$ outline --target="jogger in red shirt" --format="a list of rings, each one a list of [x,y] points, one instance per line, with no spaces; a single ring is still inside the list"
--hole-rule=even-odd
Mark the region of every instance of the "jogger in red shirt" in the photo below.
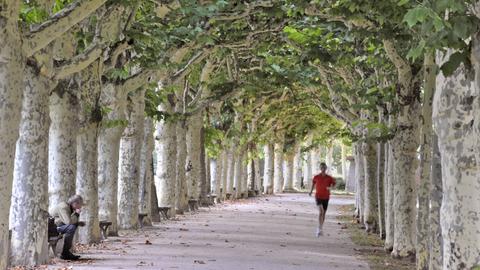
[[[323,225],[325,218],[329,200],[331,187],[335,186],[336,183],[334,178],[327,174],[326,175],[327,165],[323,161],[320,165],[321,173],[314,176],[312,183],[311,192],[310,190],[309,196],[311,196],[314,187],[316,188],[315,199],[316,199],[316,203],[319,209],[319,225],[316,234],[318,238],[322,233]]]

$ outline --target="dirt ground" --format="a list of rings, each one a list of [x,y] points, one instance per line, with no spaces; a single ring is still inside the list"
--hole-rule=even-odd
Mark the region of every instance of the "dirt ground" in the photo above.
[[[207,208],[202,208],[196,213],[189,213],[174,220],[163,222],[136,232],[123,232],[122,237],[111,237],[105,242],[93,248],[79,249],[83,261],[72,263],[56,259],[49,269],[92,269],[96,270],[117,269],[244,269],[252,270],[315,269],[336,269],[340,270],[355,269],[369,269],[368,264],[355,257],[355,248],[346,231],[342,229],[336,218],[340,206],[353,203],[352,197],[335,196],[331,198],[323,236],[319,238],[315,237],[315,231],[317,224],[317,210],[312,198],[305,194],[297,193],[243,200]]]

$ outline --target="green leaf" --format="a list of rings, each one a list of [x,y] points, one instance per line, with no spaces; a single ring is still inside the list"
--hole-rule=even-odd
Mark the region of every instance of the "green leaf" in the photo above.
[[[423,55],[425,46],[426,45],[426,41],[425,40],[421,40],[421,42],[415,47],[411,49],[410,50],[407,55],[407,58],[412,59],[410,60],[414,61],[418,58]]]
[[[452,75],[462,63],[467,64],[469,63],[468,55],[464,52],[457,52],[453,54],[452,54],[447,62],[444,63],[441,67],[441,69],[445,77]]]
[[[418,23],[423,23],[427,18],[431,12],[431,10],[423,6],[418,6],[414,8],[409,10],[405,15],[402,22],[406,22],[409,27],[412,27]]]
[[[402,6],[410,2],[410,0],[400,0],[397,4],[398,6]]]

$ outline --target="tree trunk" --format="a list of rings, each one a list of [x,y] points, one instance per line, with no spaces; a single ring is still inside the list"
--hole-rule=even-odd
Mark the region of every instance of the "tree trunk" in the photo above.
[[[107,107],[111,110],[106,115],[106,119],[102,119],[104,124],[100,130],[98,138],[98,176],[99,216],[100,220],[112,222],[112,224],[109,228],[108,233],[111,236],[118,236],[117,216],[118,212],[118,186],[119,164],[120,142],[125,126],[122,122],[126,120],[127,94],[122,92],[112,83],[104,85],[100,98],[100,102],[102,106]]]
[[[432,51],[425,54],[424,67],[424,93],[421,122],[420,153],[420,181],[418,185],[417,201],[418,207],[416,221],[417,221],[416,250],[416,265],[418,270],[429,270],[429,222],[429,211],[430,201],[429,194],[431,182],[432,136],[432,106],[435,89],[436,70],[434,54]]]
[[[333,174],[334,172],[333,161],[334,163],[333,156],[334,145],[330,145],[326,150],[325,162],[327,165],[329,174]]]
[[[24,60],[22,56],[21,43],[20,39],[21,35],[18,28],[18,17],[21,2],[14,0],[2,1],[2,6],[3,10],[0,14],[0,23],[2,27],[0,34],[0,95],[2,102],[0,102],[0,206],[0,247],[0,270],[7,269],[10,242],[9,237],[9,212],[11,202],[16,143],[19,135],[19,125],[21,117],[22,99],[24,88]]]
[[[241,193],[243,198],[248,198],[248,181],[247,176],[248,172],[247,159],[247,153],[248,152],[244,151],[242,163],[242,169],[241,188]]]
[[[153,181],[153,171],[151,167],[153,157],[152,155],[154,148],[154,141],[153,134],[154,130],[153,123],[153,119],[147,116],[144,120],[144,127],[142,147],[141,149],[140,168],[139,199],[139,213],[148,215],[143,219],[143,225],[147,226],[151,226],[152,222],[151,218],[152,216],[151,199],[152,193],[151,184]]]
[[[242,149],[238,149],[239,153],[235,153],[236,158],[235,158],[233,178],[233,197],[237,199],[242,197],[242,188],[243,168],[242,169],[243,164],[243,160],[244,152]]]
[[[311,150],[310,155],[311,155],[311,159],[312,177],[320,173],[320,164],[322,161],[322,155],[321,157],[322,152],[319,146],[316,148]],[[310,187],[311,186],[307,187],[310,188]]]
[[[302,188],[302,155],[300,146],[297,146],[295,153],[294,159],[293,164],[294,162],[293,175],[293,189],[297,191],[301,190]]]
[[[414,98],[410,105],[402,106],[398,116],[397,130],[393,142],[393,157],[395,161],[394,171],[395,175],[394,188],[394,224],[394,242],[392,254],[395,257],[403,257],[412,256],[415,252],[415,231],[416,223],[415,221],[416,213],[415,201],[416,203],[415,181],[418,162],[417,157],[417,153],[419,133],[417,121],[419,113],[418,101]]]
[[[393,151],[392,147],[393,147],[391,142],[389,142],[388,145],[387,171],[385,178],[385,240],[384,247],[386,251],[393,251],[394,235],[395,231],[394,230],[394,211],[393,204],[394,206],[393,199],[393,193],[394,189],[393,187],[395,179],[394,169],[395,165],[395,161],[393,157]]]
[[[441,270],[443,267],[443,242],[441,224],[441,209],[443,193],[442,182],[442,178],[441,155],[438,146],[438,137],[434,134],[432,141],[432,164],[430,192],[429,227],[428,225],[429,231],[428,230],[429,238],[429,270]]]
[[[160,216],[159,211],[157,211],[159,205],[158,200],[157,194],[156,190],[157,190],[156,186],[153,180],[154,180],[154,176],[155,174],[152,175],[151,189],[152,193],[151,194],[151,199],[150,203],[152,211],[150,212],[152,213],[151,217],[151,221],[154,222],[160,222],[161,220]],[[153,172],[153,166],[151,166],[152,174]]]
[[[357,210],[359,218],[361,223],[364,223],[364,215],[365,197],[364,199],[365,193],[365,160],[363,152],[362,143],[357,143],[355,146],[355,154],[356,166],[355,171],[356,181],[356,195],[358,200],[357,205]]]
[[[377,194],[378,216],[378,230],[380,238],[384,240],[385,234],[385,195],[384,191],[385,191],[384,185],[385,175],[385,165],[386,167],[385,158],[385,143],[381,142],[377,144],[377,177],[376,182]]]
[[[264,171],[264,193],[267,194],[272,194],[273,192],[274,178],[274,146],[270,144],[268,144],[264,146],[264,158],[265,162]]]
[[[286,161],[285,180],[283,188],[285,192],[292,192],[293,190],[294,170],[294,159],[295,153],[291,153],[287,155],[286,156]]]
[[[305,160],[303,166],[303,187],[309,190],[311,188],[313,177],[313,169],[312,152],[306,152],[305,155]]]
[[[205,199],[208,194],[211,194],[211,182],[212,174],[210,165],[211,161],[211,160],[207,153],[206,154],[205,135],[205,131],[202,127],[202,149],[203,155],[202,155],[204,166],[202,167],[204,171],[200,174],[204,174],[204,178],[202,175],[203,181],[202,179],[203,184],[201,187],[201,198]]]
[[[118,225],[120,229],[133,229],[138,227],[139,196],[140,168],[141,152],[144,133],[145,90],[142,88],[135,91],[131,97],[131,101],[127,109],[127,116],[128,124],[123,133],[120,143],[120,152],[118,186]]]
[[[378,206],[377,183],[377,152],[376,143],[366,142],[363,145],[364,171],[365,169],[364,184],[364,211],[363,209],[365,229],[369,232],[377,232],[378,226]]]
[[[225,158],[225,151],[221,150],[216,160],[214,161],[215,165],[215,169],[210,171],[215,172],[212,176],[212,189],[211,193],[217,196],[217,198],[221,198],[221,192],[220,192],[222,185],[222,179],[223,165],[223,161]]]
[[[187,135],[186,139],[187,149],[187,167],[188,169],[186,173],[187,183],[188,198],[190,199],[199,200],[200,195],[199,192],[199,185],[201,177],[200,173],[202,164],[201,163],[202,148],[202,144],[200,139],[203,122],[203,116],[200,112],[188,118],[186,126],[187,126]]]
[[[345,187],[346,191],[350,192],[354,192],[356,191],[355,186],[356,188],[356,179],[355,172],[356,164],[355,157],[354,157],[349,160],[348,172],[345,184]]]
[[[48,172],[49,178],[48,184],[49,198],[49,213],[57,205],[61,202],[66,202],[75,192],[76,162],[76,136],[78,128],[77,119],[77,99],[72,94],[70,90],[78,90],[78,86],[73,79],[66,81],[61,81],[54,92],[50,95],[50,115],[51,123],[49,133],[49,144],[48,148],[49,152]]]
[[[260,167],[261,160],[259,160],[261,159],[257,157],[253,159],[254,175],[255,182],[254,183],[254,189],[255,193],[260,194],[263,189],[262,178]]]
[[[473,269],[480,264],[480,236],[479,232],[480,224],[480,219],[478,215],[480,211],[480,180],[478,166],[478,135],[475,131],[478,125],[475,120],[479,113],[478,103],[479,99],[476,87],[478,81],[475,81],[462,64],[452,75],[446,78],[440,73],[437,77],[437,90],[434,96],[433,111],[433,119],[435,131],[438,136],[438,144],[441,155],[441,160],[443,187],[443,199],[441,208],[441,222],[443,241],[443,269]],[[476,80],[478,80],[478,63],[476,59],[478,50],[477,37],[475,37],[473,50]],[[446,55],[437,57],[441,65],[453,51],[449,51]]]
[[[82,72],[82,98],[80,101],[80,107],[79,122],[81,128],[77,136],[77,164],[76,187],[76,193],[82,196],[84,200],[84,205],[79,219],[87,224],[83,227],[80,227],[78,231],[78,238],[80,243],[85,244],[98,243],[100,239],[98,196],[98,143],[99,125],[102,119],[100,108],[98,105],[101,90],[100,86],[99,69],[100,64],[97,62],[92,64]]]
[[[13,265],[23,265],[32,266],[46,263],[48,259],[47,235],[48,199],[48,137],[50,120],[48,108],[50,89],[50,80],[41,77],[31,68],[27,68],[26,82],[20,127],[20,136],[18,140],[15,158],[15,167],[12,200],[12,236],[11,257]]]
[[[283,147],[283,142],[278,142],[274,144],[274,184],[273,189],[274,189],[273,193],[282,193],[283,191],[283,184],[284,180],[283,169],[284,158]]]
[[[230,196],[234,196],[234,181],[235,161],[236,163],[235,154],[235,147],[230,147],[227,154],[227,163],[226,184],[226,190],[225,188],[226,193],[224,194],[230,194]]]
[[[221,184],[220,189],[221,193],[219,199],[220,197],[223,201],[226,197],[227,185],[228,179],[227,181],[228,170],[228,166],[229,160],[228,162],[229,155],[229,151],[228,149],[224,149],[222,150],[221,161],[221,166],[222,170],[220,175],[221,179]]]
[[[346,184],[347,182],[347,178],[348,174],[347,169],[347,156],[346,147],[342,142],[341,147],[341,160],[342,176],[345,183]],[[345,187],[346,190],[346,185]]]
[[[188,210],[188,195],[187,190],[186,167],[187,152],[186,137],[186,124],[184,120],[181,120],[177,122],[176,132],[177,130],[177,152],[176,175],[177,182],[176,187],[176,194],[179,194],[176,197],[176,210],[178,214],[182,214]]]
[[[177,196],[176,190],[177,186],[176,170],[177,162],[177,157],[176,128],[177,124],[171,121],[163,119],[157,122],[156,126],[155,139],[156,165],[155,178],[154,176],[158,205],[155,207],[172,207],[168,215],[172,218],[175,214],[176,200]],[[173,113],[173,106],[170,104],[161,104],[158,109],[167,113]]]

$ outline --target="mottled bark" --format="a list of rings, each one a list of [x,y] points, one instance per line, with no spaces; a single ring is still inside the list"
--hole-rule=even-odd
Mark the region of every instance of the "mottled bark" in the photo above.
[[[49,212],[57,205],[61,202],[66,202],[68,198],[75,193],[76,161],[76,136],[78,129],[77,117],[78,105],[77,99],[72,92],[78,90],[78,85],[74,79],[60,82],[56,89],[50,96],[50,115],[51,123],[49,133],[49,144],[48,149],[49,153],[48,172]]]
[[[478,69],[477,52],[478,40],[476,36],[474,40],[473,61],[475,68],[475,80],[462,64],[452,75],[446,78],[440,73],[437,77],[436,85],[437,89],[434,96],[433,111],[433,119],[435,131],[438,136],[438,144],[441,155],[442,176],[443,184],[443,199],[441,209],[441,222],[443,241],[443,269],[470,269],[480,265],[480,220],[479,216],[480,210],[480,181],[478,165],[478,135],[475,131],[478,125],[475,121],[480,112],[478,107],[479,97],[477,91]],[[439,64],[443,63],[453,51],[449,51],[446,55],[439,55],[437,59]]]
[[[380,238],[384,239],[385,235],[385,195],[384,191],[385,191],[384,187],[385,173],[385,143],[381,142],[377,144],[377,175],[376,184],[377,194],[378,216],[378,231]]]
[[[391,142],[389,142],[388,145],[387,171],[385,178],[385,240],[384,247],[386,251],[393,251],[394,235],[395,232],[394,227],[394,210],[393,196],[395,176],[394,169],[395,165],[395,161],[393,157],[393,147]]]
[[[368,232],[376,232],[378,228],[378,206],[377,183],[377,152],[376,143],[369,142],[365,142],[363,145],[364,171],[365,169],[364,184],[364,208],[363,212],[364,216],[364,223],[365,227]]]
[[[32,266],[46,263],[48,259],[47,237],[45,233],[47,229],[48,205],[48,156],[49,108],[50,81],[36,73],[33,68],[28,67],[27,71],[20,127],[20,136],[17,142],[12,200],[12,222],[11,261],[13,265],[23,265]]]
[[[429,243],[428,247],[429,253],[429,270],[441,270],[443,267],[443,242],[441,224],[441,209],[443,194],[442,177],[441,154],[438,145],[438,139],[435,134],[432,139],[432,164],[430,192],[430,201],[429,218],[428,231]]]
[[[100,98],[100,104],[105,107],[108,107],[110,110],[104,117],[102,126],[99,132],[98,141],[98,176],[99,216],[100,220],[113,222],[108,231],[109,235],[114,236],[118,235],[117,215],[118,213],[118,170],[120,146],[120,140],[125,127],[123,123],[126,119],[127,94],[111,83],[109,83],[103,86]]]
[[[364,199],[365,193],[365,160],[362,147],[362,143],[358,143],[354,145],[355,149],[355,156],[356,164],[355,162],[356,189],[357,204],[356,206],[358,215],[361,223],[364,223],[364,215],[365,197]]]
[[[345,187],[346,191],[351,192],[355,192],[356,182],[355,170],[356,166],[355,158],[353,156],[349,161],[347,179],[346,177]]]
[[[222,164],[221,159],[221,154],[219,154],[219,156],[215,159],[211,159],[210,162],[210,167],[211,179],[210,177],[211,185],[211,192],[209,192],[213,195],[219,196],[220,192],[219,193],[221,179],[221,175],[222,167],[221,169]]]
[[[188,118],[186,125],[187,127],[187,135],[186,139],[187,149],[187,163],[188,171],[186,172],[187,186],[188,198],[190,199],[199,200],[200,194],[199,188],[201,179],[201,166],[202,144],[200,138],[203,125],[203,116],[201,113],[197,113]]]
[[[81,73],[82,79],[82,89],[81,98],[79,103],[80,107],[79,121],[80,127],[77,137],[77,164],[76,187],[76,193],[82,196],[84,200],[84,205],[80,216],[80,220],[86,222],[85,226],[78,229],[78,239],[80,243],[85,244],[96,243],[100,241],[99,215],[98,200],[98,138],[100,123],[102,119],[100,108],[97,103],[100,97],[101,90],[100,85],[99,71],[100,63],[96,62]]]
[[[306,152],[304,156],[303,173],[303,184],[304,188],[309,189],[311,188],[313,178],[312,153],[310,152]]]
[[[283,172],[284,156],[283,147],[284,149],[283,141],[281,142],[276,142],[274,145],[274,181],[273,192],[276,193],[282,193],[283,191],[284,177]]]
[[[176,145],[177,149],[176,178],[176,202],[175,204],[177,213],[182,214],[183,212],[188,210],[188,196],[187,191],[186,168],[187,149],[186,140],[186,132],[187,132],[185,123],[184,119],[177,122],[176,131]]]
[[[294,157],[293,166],[293,189],[298,191],[301,190],[302,180],[302,175],[303,171],[302,166],[302,155],[301,150],[299,146],[297,146]]]
[[[176,171],[177,154],[176,139],[176,123],[163,119],[157,122],[155,136],[156,166],[155,179],[156,193],[158,200],[158,207],[171,207],[170,216],[174,216],[176,203],[176,188],[177,184]],[[174,110],[172,104],[161,104],[158,109],[167,113],[173,113]]]
[[[274,180],[274,147],[272,144],[268,144],[264,146],[264,158],[265,162],[264,171],[264,193],[267,194],[272,194],[273,192]]]
[[[233,196],[234,190],[235,164],[236,160],[236,155],[235,153],[236,149],[233,145],[228,151],[227,156],[227,176],[226,174],[227,182],[227,186],[225,190],[226,194],[231,194],[231,196]]]
[[[220,175],[221,177],[221,187],[220,185],[221,192],[220,197],[223,201],[226,197],[227,187],[228,182],[227,178],[228,172],[228,162],[229,164],[228,157],[229,153],[227,152],[230,150],[226,149],[223,149],[221,158],[222,166],[221,164],[222,170]]]
[[[154,175],[152,175],[151,190],[151,199],[150,203],[152,211],[151,220],[153,222],[160,222],[161,220],[160,216],[159,211],[157,211],[158,206],[159,206],[157,194],[156,190],[156,186],[154,182]],[[153,163],[151,167],[152,172],[153,174]]]
[[[127,107],[127,116],[128,124],[122,135],[120,143],[119,165],[118,188],[118,225],[120,229],[133,229],[138,227],[139,196],[140,168],[141,150],[143,141],[145,100],[144,101],[145,90],[142,88],[134,92],[130,97],[130,101]]]
[[[283,189],[284,191],[289,192],[293,191],[293,187],[294,169],[294,153],[290,153],[284,156],[286,156],[285,166],[286,164],[284,182]]]
[[[18,22],[19,10],[21,2],[14,0],[4,0],[2,3],[3,10],[0,14],[0,25],[2,25],[2,31],[0,31],[0,96],[2,100],[0,104],[0,206],[0,244],[0,269],[3,270],[7,268],[10,241],[9,238],[9,213],[11,201],[16,141],[19,135],[19,125],[21,116],[22,98],[24,87],[24,72],[22,51],[17,48],[21,48],[20,33],[18,27]]]
[[[429,266],[429,238],[428,233],[429,229],[429,209],[430,201],[429,194],[431,182],[432,137],[432,106],[435,89],[436,69],[434,55],[433,51],[425,54],[424,65],[424,93],[422,110],[421,125],[420,150],[420,182],[418,183],[417,202],[418,207],[416,220],[417,222],[416,249],[416,266],[418,270],[428,270]]]
[[[334,146],[332,145],[326,148],[325,164],[326,163],[328,168],[328,172],[329,174],[333,174],[334,173],[333,162],[333,154]]]
[[[239,152],[236,152],[235,155],[233,178],[233,194],[234,198],[241,198],[241,180],[243,176],[242,173],[243,172],[242,167],[243,158],[244,152],[242,149],[238,149]]]
[[[418,110],[419,108],[418,103],[415,99],[411,105],[402,107],[398,117],[397,130],[396,134],[393,140],[393,157],[395,161],[394,171],[395,175],[393,199],[394,197],[394,228],[395,232],[394,237],[394,242],[392,254],[395,257],[404,257],[413,255],[415,251],[415,245],[416,209],[415,205],[416,201],[416,196],[415,181],[418,162],[417,157],[418,137],[419,139],[417,119],[419,114]]]
[[[154,146],[154,142],[153,131],[154,133],[153,119],[149,117],[145,117],[144,122],[143,142],[142,142],[140,162],[140,167],[139,198],[139,213],[148,215],[143,219],[143,225],[148,226],[152,225],[152,210],[151,203],[153,175],[152,164]]]

